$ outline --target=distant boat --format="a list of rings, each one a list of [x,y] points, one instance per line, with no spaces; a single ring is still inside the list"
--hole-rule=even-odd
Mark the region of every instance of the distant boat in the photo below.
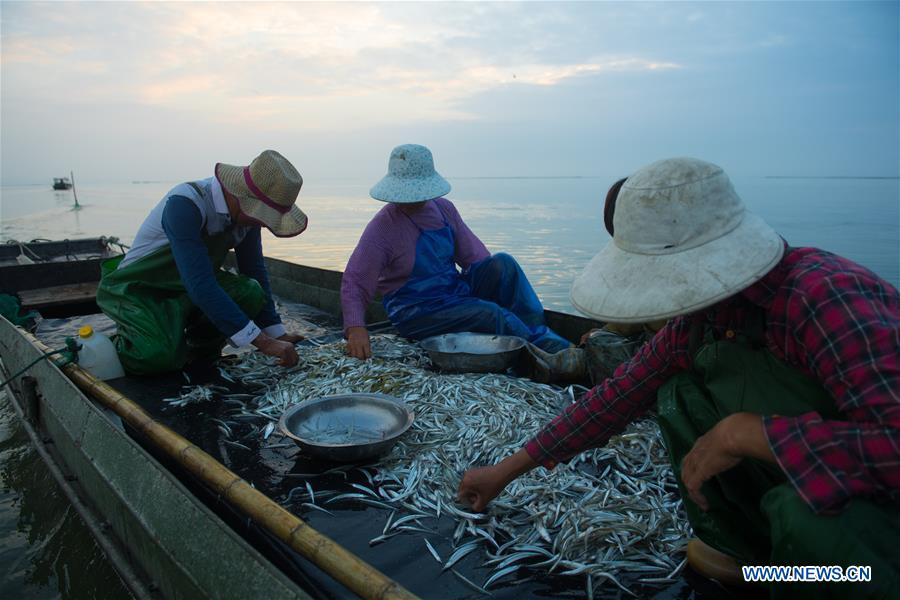
[[[72,188],[73,184],[69,178],[62,177],[64,178],[54,178],[53,183],[53,190],[67,190]]]

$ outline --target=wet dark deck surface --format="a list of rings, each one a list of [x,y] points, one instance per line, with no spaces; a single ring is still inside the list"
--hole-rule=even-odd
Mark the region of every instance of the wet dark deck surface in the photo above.
[[[300,505],[303,500],[285,501],[291,490],[309,481],[315,490],[357,491],[350,483],[368,484],[361,471],[350,469],[346,476],[338,472],[309,478],[298,476],[322,473],[339,465],[302,457],[297,448],[276,431],[265,441],[259,432],[266,420],[235,420],[234,408],[214,400],[176,409],[162,400],[180,395],[184,386],[213,383],[241,392],[240,386],[223,380],[213,365],[192,365],[183,372],[148,378],[125,377],[108,383],[137,402],[154,417],[211,455],[258,489],[280,503],[314,527],[422,598],[477,598],[484,595],[463,584],[450,570],[444,571],[424,546],[424,534],[407,532],[372,547],[368,541],[380,535],[390,511],[347,500],[326,505],[335,517]],[[347,590],[275,539],[241,517],[165,457],[156,456],[217,513],[314,596],[324,598],[344,598],[350,595]],[[521,568],[514,576],[505,578],[490,588],[492,597],[522,600],[528,598],[586,598],[585,579],[581,576],[556,576]],[[639,575],[619,577],[638,597],[673,598],[706,598],[753,597],[761,595],[755,590],[729,590],[686,570],[669,585],[638,584]],[[340,324],[333,317],[302,305],[283,304],[279,307],[290,331],[292,324],[309,335],[333,334],[339,340]],[[111,322],[100,314],[64,319],[44,320],[37,333],[51,347],[86,323],[108,334],[114,330]],[[453,551],[452,537],[456,522],[446,517],[428,521],[435,533],[426,536],[445,561]],[[480,585],[492,574],[492,566],[485,567],[483,550],[476,550],[453,567],[466,577]],[[609,581],[595,592],[595,597],[628,597]],[[212,419],[229,422],[233,434],[227,439]],[[225,441],[242,443],[248,450]]]

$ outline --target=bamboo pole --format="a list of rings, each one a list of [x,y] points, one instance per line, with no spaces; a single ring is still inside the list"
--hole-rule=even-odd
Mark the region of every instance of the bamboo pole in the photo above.
[[[360,597],[369,600],[417,600],[416,596],[376,569],[326,536],[322,534],[254,488],[201,449],[154,419],[133,401],[75,364],[68,364],[60,368],[81,390],[117,414],[127,423],[145,436],[158,448],[219,494],[221,498],[275,536]],[[23,332],[32,343],[44,352],[51,350],[33,335]]]
[[[76,189],[75,187],[74,172],[70,171],[71,182],[72,184],[72,189],[76,208],[80,208],[80,206],[78,202]]]

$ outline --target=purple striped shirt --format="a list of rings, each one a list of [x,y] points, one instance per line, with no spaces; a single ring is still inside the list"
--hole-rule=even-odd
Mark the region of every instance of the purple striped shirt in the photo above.
[[[365,310],[370,301],[378,294],[385,294],[398,289],[406,283],[413,269],[420,230],[435,230],[443,227],[442,211],[454,234],[455,242],[454,262],[463,269],[478,261],[491,256],[486,247],[463,221],[454,205],[444,197],[427,202],[417,213],[403,214],[399,204],[387,203],[369,222],[348,262],[343,275],[341,290],[341,299],[345,332],[348,327],[365,326]]]

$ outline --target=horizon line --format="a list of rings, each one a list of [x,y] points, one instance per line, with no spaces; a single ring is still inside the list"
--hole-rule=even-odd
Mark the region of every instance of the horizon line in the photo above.
[[[465,180],[563,180],[586,179],[609,179],[613,176],[602,175],[495,175],[454,176],[448,175],[446,179]],[[739,175],[735,177],[757,177],[765,179],[824,179],[847,180],[851,179],[864,180],[900,180],[900,175],[894,176],[833,175]],[[114,183],[135,185],[176,182],[173,180],[135,180],[114,182],[110,181],[88,181],[92,184],[103,184]],[[321,178],[318,180],[331,181],[350,181],[361,180],[363,177],[336,177],[330,176]],[[0,186],[4,187],[23,186],[37,186],[48,185],[44,182],[36,182],[7,184],[0,181]]]

